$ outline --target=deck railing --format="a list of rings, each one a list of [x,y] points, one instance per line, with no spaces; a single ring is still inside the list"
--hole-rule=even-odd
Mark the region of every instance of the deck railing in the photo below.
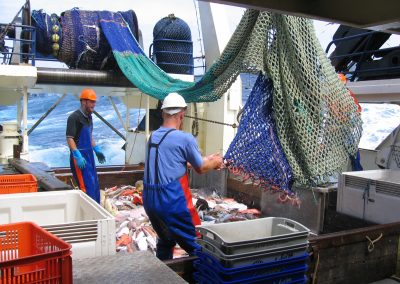
[[[0,64],[15,64],[26,63],[30,64],[35,65],[36,47],[36,28],[32,26],[16,24],[13,23],[9,24],[0,24]]]

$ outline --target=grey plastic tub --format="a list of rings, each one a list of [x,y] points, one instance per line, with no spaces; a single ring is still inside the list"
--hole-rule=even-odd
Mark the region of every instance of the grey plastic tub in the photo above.
[[[303,256],[307,251],[308,243],[288,246],[284,248],[270,249],[264,250],[264,251],[227,255],[222,252],[216,247],[207,241],[200,239],[195,240],[201,247],[202,252],[209,255],[213,257],[218,261],[226,268],[232,268],[276,261],[297,257]]]
[[[223,223],[197,226],[196,229],[201,235],[202,239],[210,243],[227,255],[231,255],[240,253],[244,253],[264,251],[268,249],[283,248],[294,245],[303,245],[308,243],[309,229],[297,222],[286,218],[276,217],[267,217],[258,219],[227,223]]]

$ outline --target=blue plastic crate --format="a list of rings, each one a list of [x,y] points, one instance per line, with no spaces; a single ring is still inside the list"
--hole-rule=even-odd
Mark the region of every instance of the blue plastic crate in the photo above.
[[[225,268],[212,256],[199,251],[194,252],[200,258],[194,262],[194,266],[202,265],[213,271],[218,277],[224,281],[229,281],[242,279],[246,279],[254,277],[264,276],[268,274],[283,272],[291,269],[302,268],[307,263],[309,258],[307,253],[306,253],[299,257],[288,258],[288,259],[258,264],[249,265],[232,268]]]
[[[193,275],[194,280],[199,284],[210,284],[210,283],[214,284],[215,282],[197,272],[196,271]],[[305,284],[309,281],[308,280],[306,276],[302,276],[304,277],[299,277],[299,278],[289,282],[279,282],[279,280],[271,282],[266,282],[268,283],[277,284]],[[254,282],[242,282],[240,283],[249,284],[258,284],[267,283],[263,280],[258,280]]]
[[[261,277],[228,281],[224,281],[212,274],[208,271],[200,270],[192,274],[194,278],[199,284],[205,283],[210,284],[208,283],[217,284],[257,284],[255,283],[272,284],[307,283],[307,278],[304,272],[309,268],[306,264],[303,270],[296,269],[298,270],[288,271],[285,273],[278,273],[272,274],[266,277]]]
[[[196,241],[201,247],[201,251],[209,255],[212,255],[223,266],[227,268],[238,267],[249,265],[253,265],[272,262],[272,261],[276,261],[285,260],[291,258],[303,256],[306,252],[308,247],[308,243],[306,244],[293,245],[282,248],[268,249],[264,251],[253,252],[236,254],[232,255],[227,255],[222,252],[216,247],[212,244],[202,239],[196,239]]]

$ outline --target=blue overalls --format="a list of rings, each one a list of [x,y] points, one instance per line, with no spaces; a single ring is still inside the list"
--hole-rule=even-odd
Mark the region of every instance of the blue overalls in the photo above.
[[[80,189],[85,192],[93,199],[100,204],[100,192],[95,162],[93,152],[92,142],[91,135],[91,129],[88,125],[83,125],[80,133],[79,138],[77,145],[76,145],[81,154],[86,161],[86,165],[84,169],[80,169],[77,165],[71,151],[70,156],[70,165],[73,175],[75,179],[78,183]]]
[[[143,195],[143,205],[152,225],[158,236],[156,256],[162,260],[172,259],[174,246],[178,243],[180,247],[190,254],[193,254],[194,250],[201,247],[195,243],[196,235],[195,226],[201,224],[197,211],[194,207],[192,202],[192,198],[189,187],[189,180],[187,172],[182,177],[167,184],[159,184],[159,172],[158,163],[159,147],[169,133],[176,129],[171,129],[163,136],[158,144],[151,142],[151,136],[148,144],[147,163],[149,166],[150,152],[150,148],[155,148],[155,161],[154,165],[155,180],[154,184],[149,183],[149,167],[147,167]]]

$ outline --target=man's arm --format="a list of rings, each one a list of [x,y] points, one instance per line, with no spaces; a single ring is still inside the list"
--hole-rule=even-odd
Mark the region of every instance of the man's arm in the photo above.
[[[201,167],[194,168],[197,173],[202,174],[207,172],[213,169],[219,169],[223,168],[223,159],[221,155],[217,153],[213,154],[212,154],[203,158],[203,162]]]
[[[71,137],[67,137],[67,143],[71,151],[76,150],[77,148],[76,144],[73,138]]]

